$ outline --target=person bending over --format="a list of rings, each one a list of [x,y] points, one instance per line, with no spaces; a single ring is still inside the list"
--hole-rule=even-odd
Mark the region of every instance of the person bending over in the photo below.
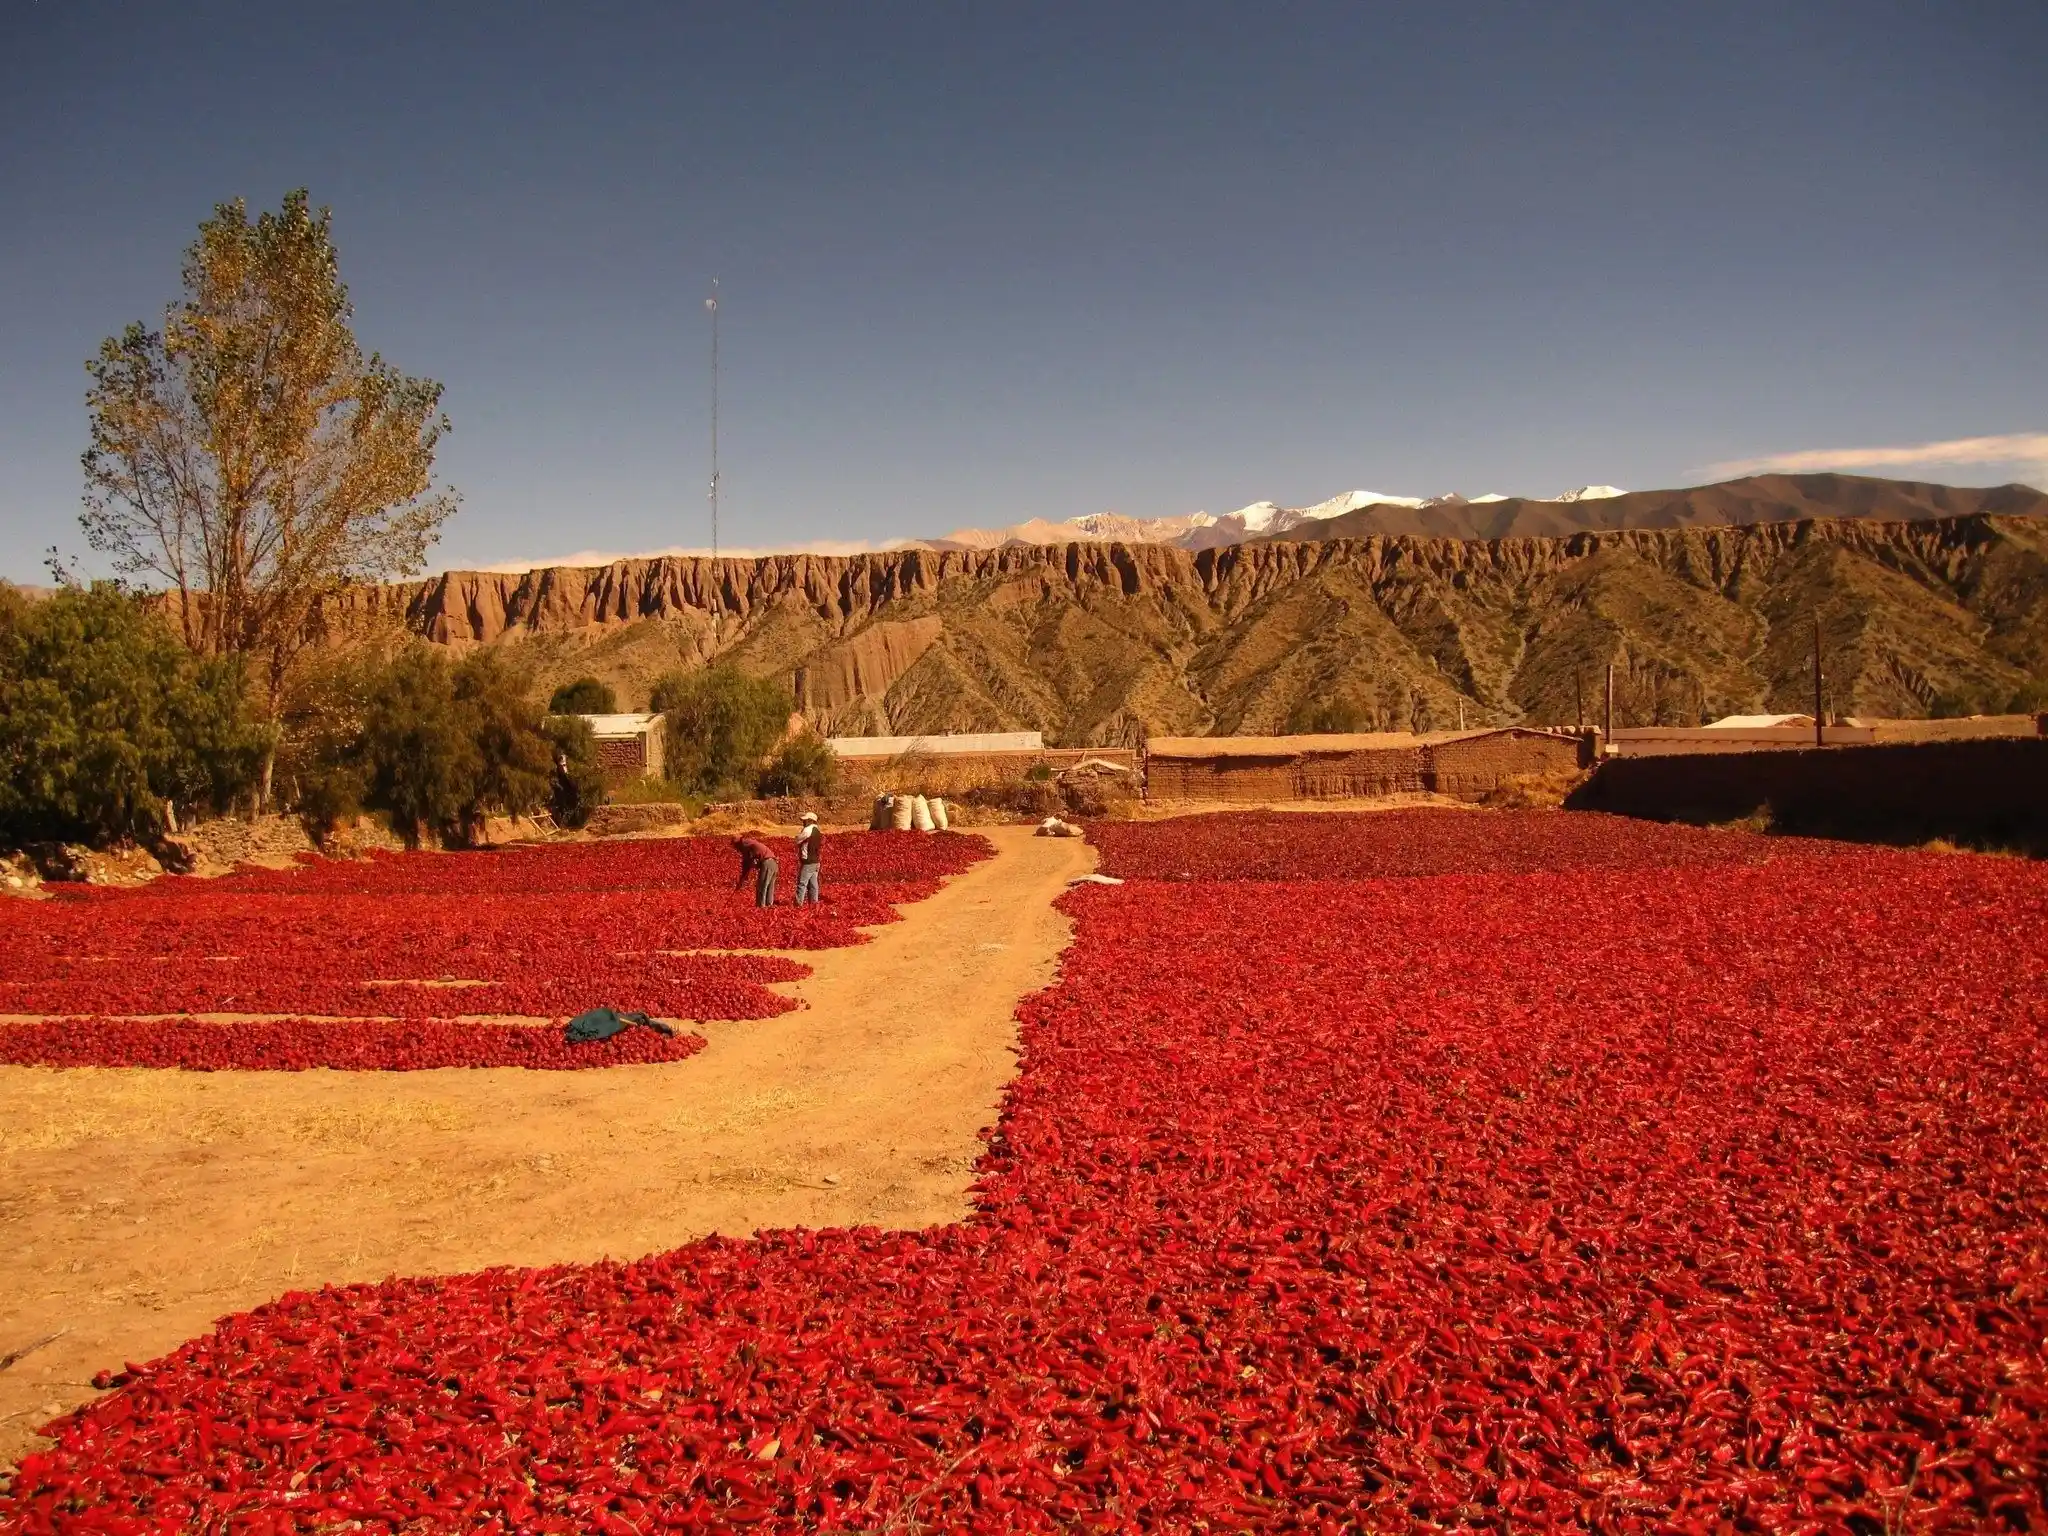
[[[774,906],[778,873],[778,862],[772,851],[762,842],[757,833],[749,832],[736,839],[733,846],[742,859],[740,874],[735,889],[743,888],[749,876],[756,876],[756,907],[765,908]]]

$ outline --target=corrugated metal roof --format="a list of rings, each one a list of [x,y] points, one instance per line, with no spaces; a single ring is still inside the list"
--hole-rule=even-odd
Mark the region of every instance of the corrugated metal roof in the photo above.
[[[909,753],[945,755],[1044,751],[1044,743],[1041,731],[1001,733],[940,734],[927,736],[829,737],[826,743],[838,756],[856,758],[900,756]]]

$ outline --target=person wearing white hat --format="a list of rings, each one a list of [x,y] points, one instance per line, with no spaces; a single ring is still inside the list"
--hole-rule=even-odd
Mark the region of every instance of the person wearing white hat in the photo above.
[[[822,849],[822,833],[815,813],[803,813],[802,828],[797,839],[798,871],[795,899],[797,905],[820,902],[819,885]]]

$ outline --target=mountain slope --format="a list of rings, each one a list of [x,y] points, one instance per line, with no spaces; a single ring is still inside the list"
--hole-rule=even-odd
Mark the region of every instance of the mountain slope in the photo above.
[[[1978,489],[1834,474],[1757,476],[1706,486],[1635,493],[1604,485],[1583,486],[1547,499],[1498,496],[1412,498],[1365,490],[1352,490],[1311,506],[1291,509],[1263,500],[1227,514],[1139,519],[1101,512],[1056,523],[1042,518],[1000,529],[965,529],[915,546],[933,549],[992,549],[1015,543],[1050,545],[1080,540],[1164,543],[1195,551],[1265,538],[1351,538],[1382,534],[1459,538],[1563,536],[1582,531],[1734,525],[1836,516],[1910,521],[1985,513],[2004,515],[2048,515],[2048,494],[2020,484]]]
[[[1337,539],[1389,534],[1460,538],[1540,537],[1629,529],[1748,525],[1825,517],[1912,521],[1986,513],[1998,515],[2048,515],[2048,495],[2025,485],[1971,488],[1836,474],[1754,476],[1702,487],[1612,494],[1612,487],[1588,487],[1555,501],[1509,498],[1484,504],[1441,502],[1410,507],[1381,503],[1292,529],[1289,538]]]
[[[912,733],[946,730],[1039,728],[1060,743],[1108,743],[1151,733],[1268,733],[1335,699],[1373,728],[1443,728],[1459,721],[1567,724],[1597,718],[1607,665],[1615,665],[1620,724],[1688,723],[1729,713],[1808,707],[1813,617],[1821,617],[1832,710],[1896,716],[2048,705],[2048,519],[1975,515],[1914,521],[1813,520],[1479,541],[1405,536],[1253,543],[1194,552],[1154,544],[1076,543],[969,551],[903,550],[849,557],[673,558],[508,575],[465,573],[351,594],[328,613],[337,628],[376,612],[438,643],[508,645],[544,688],[586,673],[607,680],[636,706],[660,672],[721,658],[790,682],[808,716],[825,731]]]

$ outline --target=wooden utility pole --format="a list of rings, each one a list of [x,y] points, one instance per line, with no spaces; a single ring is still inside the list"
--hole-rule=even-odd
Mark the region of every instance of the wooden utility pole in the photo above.
[[[1816,612],[1813,622],[1813,710],[1815,725],[1815,743],[1817,747],[1824,745],[1824,727],[1825,723],[1822,656],[1822,638],[1820,616]]]
[[[1607,666],[1606,677],[1603,750],[1611,747],[1614,727],[1614,668],[1611,661]]]
[[[1575,726],[1582,734],[1584,730],[1584,679],[1582,670],[1575,670]]]

